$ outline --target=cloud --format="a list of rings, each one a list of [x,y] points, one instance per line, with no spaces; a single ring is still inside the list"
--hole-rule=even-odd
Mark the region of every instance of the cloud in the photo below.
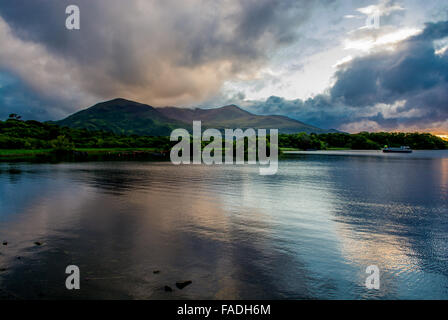
[[[25,85],[16,79],[4,72],[0,72],[0,119],[7,118],[10,113],[17,113],[23,116],[24,118],[46,120],[50,117],[46,107],[42,102],[40,98],[35,95],[29,93],[32,91]]]
[[[378,3],[379,4],[374,5],[371,5],[357,9],[355,10],[366,15],[371,15],[377,13],[378,13],[383,16],[388,16],[397,11],[403,11],[404,9],[397,1],[387,0],[383,0]]]
[[[80,98],[89,100],[88,97],[72,79],[79,77],[76,66],[60,57],[52,55],[43,45],[33,42],[27,42],[14,36],[11,27],[0,17],[0,42],[2,46],[0,53],[0,78],[2,109],[2,115],[10,111],[27,113],[32,114],[31,110],[35,110],[36,117],[46,115],[61,115],[69,111],[60,103],[74,103]],[[94,101],[95,97],[90,97],[89,101]],[[11,102],[18,101],[17,105]]]
[[[2,46],[0,57],[0,67],[17,77],[38,94],[55,96],[66,108],[80,108],[93,101],[121,96],[155,105],[190,104],[202,101],[216,94],[226,80],[251,77],[268,60],[270,52],[297,39],[299,29],[317,4],[310,0],[249,0],[241,1],[225,0],[221,1],[187,0],[180,2],[176,0],[155,1],[133,0],[128,1],[114,0],[76,0],[81,12],[81,31],[68,31],[65,27],[65,8],[74,1],[42,1],[15,0],[0,2],[0,34]]]
[[[120,96],[157,106],[172,105],[187,105],[214,106],[234,103],[254,112],[283,114],[321,127],[357,130],[363,127],[390,130],[408,128],[448,131],[448,85],[448,21],[427,24],[424,28],[418,23],[402,24],[400,18],[408,14],[408,2],[380,1],[372,8],[372,1],[357,2],[355,7],[329,0],[314,1],[308,0],[227,0],[217,1],[195,0],[176,1],[116,0],[77,0],[81,13],[81,31],[70,31],[65,28],[65,7],[74,2],[67,0],[50,1],[8,0],[0,2],[0,116],[18,111],[33,117],[56,119],[102,100]],[[381,10],[381,29],[360,29],[366,14],[374,9]],[[424,5],[439,12],[443,2]],[[356,48],[346,52],[341,37]],[[307,99],[286,99],[277,95],[292,97],[311,97]],[[420,14],[413,9],[410,19]]]
[[[347,130],[359,130],[363,127],[390,130],[400,129],[405,130],[411,128],[416,130],[421,129],[437,131],[445,131],[448,118],[448,53],[436,52],[435,41],[448,37],[448,20],[436,23],[428,23],[421,33],[396,43],[393,50],[376,50],[366,55],[355,58],[340,65],[334,77],[334,83],[325,93],[306,100],[286,100],[279,97],[271,97],[265,101],[256,101],[246,102],[246,108],[259,113],[275,113],[288,115],[301,120],[327,127],[345,128]]]

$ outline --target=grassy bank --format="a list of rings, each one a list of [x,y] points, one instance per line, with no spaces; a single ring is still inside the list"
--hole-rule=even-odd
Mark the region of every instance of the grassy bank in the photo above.
[[[76,148],[75,151],[84,152],[91,154],[113,153],[132,152],[156,152],[160,151],[159,149],[155,148]]]
[[[17,160],[32,160],[33,158],[44,157],[50,157],[54,155],[54,150],[52,149],[0,149],[0,161]],[[162,151],[156,148],[75,148],[74,152],[82,153],[87,156],[102,155],[126,155],[138,153],[144,154],[145,153],[158,153]]]
[[[30,150],[22,149],[0,149],[0,157],[15,157],[20,156],[27,157],[32,157],[38,155],[42,155],[50,153],[52,149],[34,149]]]

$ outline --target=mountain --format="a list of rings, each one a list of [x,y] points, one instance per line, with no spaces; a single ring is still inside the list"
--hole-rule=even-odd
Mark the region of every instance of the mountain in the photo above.
[[[151,106],[119,98],[109,101],[99,103],[91,107],[73,114],[66,118],[55,123],[62,126],[67,126],[73,128],[84,128],[90,130],[100,130],[111,131],[117,134],[122,134],[129,135],[133,134],[140,135],[169,135],[173,129],[186,127],[184,123],[168,118]]]
[[[73,114],[66,118],[55,123],[59,125],[75,128],[85,128],[91,130],[105,130],[120,134],[155,135],[169,135],[173,129],[178,128],[191,129],[193,120],[202,120],[202,128],[210,128],[223,129],[227,128],[234,129],[238,128],[245,129],[249,128],[260,129],[278,129],[282,133],[312,132],[317,133],[323,133],[330,132],[284,116],[274,115],[256,115],[248,112],[234,105],[211,109],[194,109],[171,107],[155,108],[151,106],[119,98],[109,101],[99,103],[91,107]]]
[[[158,108],[158,110],[167,117],[179,121],[186,122],[191,124],[193,120],[201,120],[204,127],[220,129],[230,128],[234,129],[238,128],[245,129],[249,128],[260,129],[278,129],[282,133],[312,132],[317,133],[323,133],[327,131],[284,116],[276,115],[256,115],[248,112],[234,105],[229,105],[220,108],[210,109],[191,109],[171,107]]]

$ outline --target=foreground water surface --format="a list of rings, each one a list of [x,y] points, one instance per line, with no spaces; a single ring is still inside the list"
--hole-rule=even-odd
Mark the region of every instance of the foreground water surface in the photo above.
[[[420,151],[406,156],[372,152],[304,152],[292,154],[280,162],[277,176],[259,176],[257,166],[174,166],[169,163],[139,162],[95,162],[50,164],[0,163],[0,241],[8,244],[0,244],[0,298],[22,298],[45,299],[61,298],[140,299],[301,299],[313,298],[336,299],[448,299],[448,151]],[[70,291],[65,288],[65,268],[73,263],[81,269],[81,290]],[[371,264],[380,268],[380,290],[370,290],[365,287],[366,269]],[[191,279],[192,284],[180,291],[174,283]],[[164,292],[167,284],[174,292]]]

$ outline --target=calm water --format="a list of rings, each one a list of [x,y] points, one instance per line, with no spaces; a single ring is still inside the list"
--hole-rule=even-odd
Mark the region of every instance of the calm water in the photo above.
[[[448,151],[432,151],[400,156],[375,152],[297,153],[282,161],[276,176],[259,176],[257,166],[173,166],[169,163],[139,162],[102,162],[47,164],[0,164],[0,241],[8,241],[8,246],[0,245],[0,298],[34,298],[227,299],[291,299],[314,298],[335,299],[392,298],[411,299],[448,298]],[[65,290],[65,267],[70,264],[78,265],[81,271],[81,291]],[[381,272],[381,290],[365,289],[366,269],[368,265],[377,265]],[[192,280],[192,284],[182,290],[175,288],[175,281]],[[172,286],[174,292],[164,292],[164,285]]]

